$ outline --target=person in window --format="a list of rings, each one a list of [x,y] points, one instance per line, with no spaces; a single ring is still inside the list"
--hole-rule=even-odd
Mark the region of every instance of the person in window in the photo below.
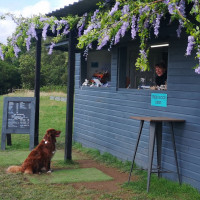
[[[162,62],[160,63],[155,65],[156,78],[155,79],[156,86],[158,86],[165,85],[167,80],[167,70],[166,65]]]

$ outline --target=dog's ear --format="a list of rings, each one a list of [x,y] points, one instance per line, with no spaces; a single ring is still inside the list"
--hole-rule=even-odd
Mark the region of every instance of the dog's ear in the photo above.
[[[46,132],[46,133],[44,137],[45,140],[48,140],[51,136],[51,134],[53,130],[52,129],[48,129]]]

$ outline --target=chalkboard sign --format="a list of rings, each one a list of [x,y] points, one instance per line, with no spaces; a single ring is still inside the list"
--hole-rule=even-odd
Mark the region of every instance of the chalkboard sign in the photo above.
[[[33,97],[5,97],[4,100],[3,119],[2,126],[2,130],[1,149],[5,151],[6,141],[6,136],[10,141],[10,145],[11,143],[11,134],[30,134],[30,149],[34,149],[34,134],[35,114],[35,98]]]

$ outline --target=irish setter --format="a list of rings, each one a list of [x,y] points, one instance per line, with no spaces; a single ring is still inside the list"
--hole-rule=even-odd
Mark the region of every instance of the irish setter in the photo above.
[[[7,170],[8,173],[14,173],[21,172],[27,174],[39,173],[44,169],[48,172],[46,173],[50,173],[51,171],[50,167],[51,159],[55,153],[56,148],[55,145],[56,141],[56,137],[59,137],[61,132],[62,131],[60,131],[53,129],[48,129],[44,137],[40,143],[32,150],[26,159],[21,166],[10,166]]]

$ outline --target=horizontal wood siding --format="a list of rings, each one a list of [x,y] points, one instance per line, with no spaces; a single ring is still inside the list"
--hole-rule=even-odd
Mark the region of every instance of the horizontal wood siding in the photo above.
[[[107,88],[98,88],[80,87],[80,54],[76,54],[75,95],[74,124],[74,140],[81,143],[85,146],[97,149],[101,152],[108,152],[122,160],[132,160],[133,152],[137,137],[140,122],[136,120],[130,119],[130,116],[138,115],[145,116],[164,116],[185,119],[187,123],[180,123],[174,124],[175,137],[177,148],[178,159],[182,181],[192,185],[200,190],[200,116],[200,76],[195,73],[193,68],[197,62],[194,58],[194,55],[186,57],[185,52],[187,45],[187,40],[175,41],[171,40],[169,49],[168,72],[168,91],[158,91],[127,89],[119,89],[116,87],[117,83],[117,57],[117,49],[114,49],[112,54],[111,77],[111,87]],[[168,123],[164,123],[163,130],[162,165],[164,168],[176,172],[176,170],[171,141],[171,129]],[[147,164],[149,129],[149,123],[145,122],[137,155],[136,160],[137,165],[146,168]],[[151,106],[151,93],[166,93],[168,97],[167,107],[155,107]],[[177,180],[176,173],[163,174],[163,176],[173,180]],[[156,161],[156,155],[154,161]]]

